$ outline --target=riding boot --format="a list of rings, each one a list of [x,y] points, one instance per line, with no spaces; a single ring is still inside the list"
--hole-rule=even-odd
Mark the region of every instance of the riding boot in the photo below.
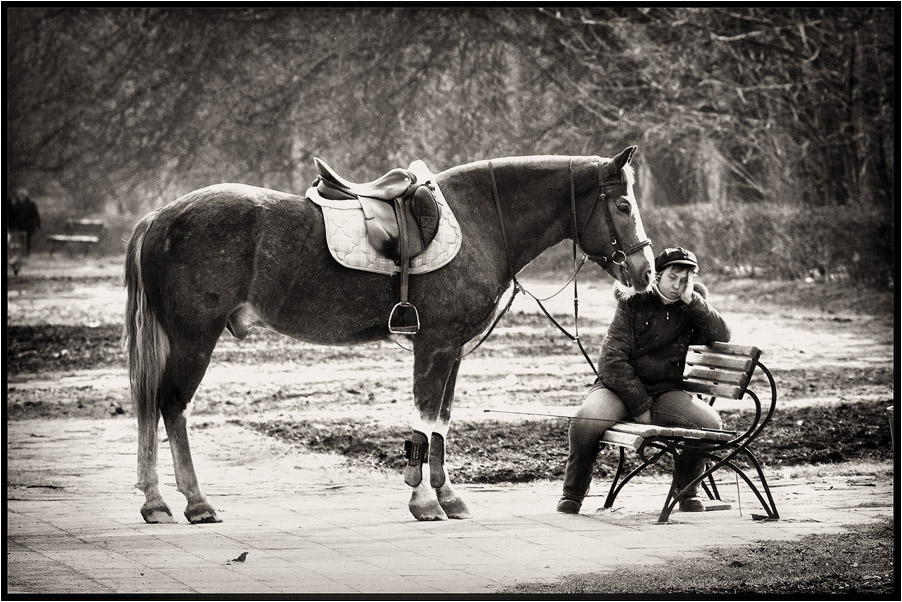
[[[600,449],[600,439],[597,435],[587,437],[584,432],[586,421],[576,420],[571,423],[568,434],[569,442],[569,453],[565,473],[563,492],[564,499],[571,500],[580,505],[589,490],[594,468],[594,464]]]
[[[675,457],[673,478],[678,490],[682,490],[692,481],[702,474],[705,468],[705,459],[700,456],[681,454]],[[704,502],[698,497],[698,482],[696,484],[679,495],[677,499],[680,510],[684,512],[700,512],[705,510]]]

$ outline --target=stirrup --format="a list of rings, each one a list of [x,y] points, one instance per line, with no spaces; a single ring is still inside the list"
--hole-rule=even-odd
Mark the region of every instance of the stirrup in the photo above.
[[[405,300],[396,304],[391,311],[388,322],[389,332],[392,334],[412,335],[417,333],[420,327],[420,322],[418,312],[414,306]],[[405,319],[408,315],[406,309],[412,309],[415,320],[415,324],[410,323]],[[399,308],[405,311],[398,312]]]

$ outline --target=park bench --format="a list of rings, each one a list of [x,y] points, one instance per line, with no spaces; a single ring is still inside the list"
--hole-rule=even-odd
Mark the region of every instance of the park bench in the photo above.
[[[680,428],[623,422],[612,425],[601,438],[602,443],[619,447],[619,462],[604,507],[610,508],[623,487],[635,476],[664,457],[674,458],[686,452],[706,458],[706,470],[686,488],[700,484],[712,502],[706,502],[706,509],[720,509],[731,507],[722,503],[713,475],[721,468],[729,468],[748,485],[764,509],[766,515],[751,515],[756,520],[774,520],[780,518],[760,464],[750,449],[751,445],[770,421],[776,406],[777,391],[773,376],[759,360],[761,352],[757,347],[714,342],[711,346],[689,346],[682,388],[713,404],[717,397],[739,400],[748,397],[754,404],[755,412],[745,423],[740,431]],[[757,367],[767,379],[770,390],[763,403],[748,386]],[[681,493],[673,481],[657,523],[666,523]],[[626,450],[634,450],[641,463],[623,477]],[[749,470],[740,465],[739,460],[748,465]]]
[[[65,233],[59,234],[53,234],[47,237],[50,244],[50,256],[61,247],[81,247],[84,254],[101,240],[106,228],[105,221],[96,219],[67,219]]]

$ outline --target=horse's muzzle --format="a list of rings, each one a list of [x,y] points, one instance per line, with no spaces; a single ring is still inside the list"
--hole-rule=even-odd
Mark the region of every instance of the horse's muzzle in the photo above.
[[[652,281],[654,273],[652,265],[648,260],[644,253],[627,256],[625,261],[619,265],[620,269],[620,276],[618,280],[627,287],[633,288],[637,293],[646,290],[650,285]]]

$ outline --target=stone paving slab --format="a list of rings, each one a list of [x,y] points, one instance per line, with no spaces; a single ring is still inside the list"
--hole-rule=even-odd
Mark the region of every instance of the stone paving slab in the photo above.
[[[561,483],[551,482],[504,486],[457,486],[475,518],[464,521],[418,522],[406,510],[410,491],[397,474],[368,473],[348,467],[339,456],[304,453],[222,420],[191,433],[198,474],[224,522],[213,525],[189,525],[180,514],[186,501],[175,489],[168,447],[161,446],[163,495],[182,521],[171,525],[146,525],[138,514],[144,495],[131,487],[136,479],[136,430],[132,420],[99,420],[16,421],[7,423],[7,592],[47,594],[491,594],[518,583],[556,580],[572,573],[610,570],[623,565],[642,566],[700,554],[713,545],[742,545],[761,540],[788,540],[806,535],[842,532],[845,527],[893,515],[894,493],[890,480],[845,477],[793,479],[773,474],[772,487],[781,521],[753,521],[750,514],[760,512],[751,493],[726,484],[720,490],[734,504],[731,510],[694,514],[675,513],[667,525],[655,524],[668,485],[660,478],[628,485],[612,510],[602,509],[603,495],[590,495],[580,516],[555,513]],[[245,562],[233,561],[247,551]]]

